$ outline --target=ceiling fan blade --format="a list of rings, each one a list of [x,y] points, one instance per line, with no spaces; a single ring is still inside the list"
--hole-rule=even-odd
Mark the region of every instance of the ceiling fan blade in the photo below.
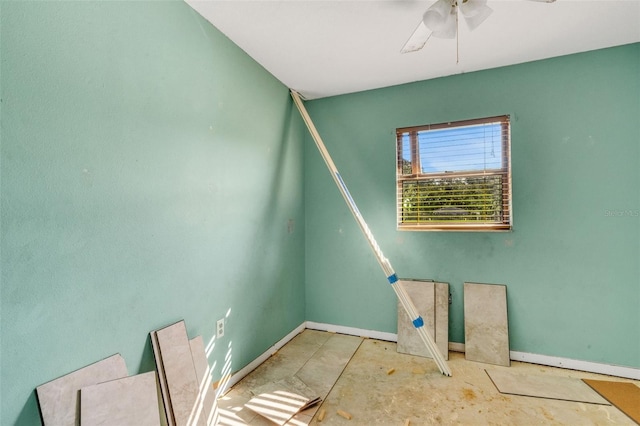
[[[424,24],[421,20],[416,29],[405,44],[401,50],[401,53],[408,53],[417,51],[423,48],[426,43],[430,37],[432,33]]]
[[[457,33],[458,7],[470,30],[472,31],[482,23],[493,13],[493,9],[487,6],[487,0],[437,0],[434,4],[430,6],[424,14],[423,19],[419,24],[401,50],[401,53],[408,53],[417,51],[422,49],[430,37],[447,38],[452,39],[456,37]],[[531,1],[547,3],[553,3],[557,0],[528,0]]]

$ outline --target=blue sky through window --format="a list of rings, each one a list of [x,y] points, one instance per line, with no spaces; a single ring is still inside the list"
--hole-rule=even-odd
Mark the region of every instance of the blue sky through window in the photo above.
[[[475,125],[444,129],[421,131],[418,134],[419,153],[422,173],[437,173],[478,171],[502,168],[502,127],[500,123],[486,123],[488,124]],[[408,136],[403,138],[403,156],[406,160],[406,152],[410,154],[409,150],[405,151],[405,140],[409,140]]]
[[[404,133],[402,136],[402,157],[404,161],[410,162],[412,161],[411,146],[410,141],[410,137],[409,133]]]

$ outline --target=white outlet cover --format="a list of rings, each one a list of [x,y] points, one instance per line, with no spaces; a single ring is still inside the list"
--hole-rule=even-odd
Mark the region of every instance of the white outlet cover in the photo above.
[[[217,334],[216,332],[217,337],[222,337],[224,334],[224,319],[221,319],[217,321]]]

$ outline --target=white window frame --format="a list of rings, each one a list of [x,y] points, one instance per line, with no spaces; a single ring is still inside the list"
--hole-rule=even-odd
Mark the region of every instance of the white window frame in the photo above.
[[[397,229],[402,230],[451,231],[508,231],[512,229],[512,209],[511,162],[510,147],[511,143],[510,120],[508,115],[499,116],[452,122],[401,128],[396,129],[396,173]],[[473,129],[500,124],[500,166],[491,168],[486,166],[465,170],[442,170],[429,172],[422,169],[420,162],[422,156],[421,149],[427,147],[419,142],[421,134],[435,130],[463,128]],[[433,195],[442,193],[443,189],[464,196],[449,197]],[[408,136],[410,153],[406,152]],[[435,153],[430,159],[438,160]]]

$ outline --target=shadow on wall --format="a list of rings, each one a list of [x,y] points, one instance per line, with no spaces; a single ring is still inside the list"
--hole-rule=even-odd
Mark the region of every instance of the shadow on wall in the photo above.
[[[303,285],[296,281],[293,259],[299,252],[301,244],[297,244],[298,239],[295,218],[290,215],[295,212],[293,207],[303,204],[299,197],[299,182],[292,184],[288,173],[292,167],[301,167],[302,157],[295,161],[290,158],[292,146],[292,129],[302,120],[298,120],[291,100],[286,105],[281,126],[281,138],[277,151],[271,156],[274,160],[273,173],[269,181],[266,203],[249,206],[249,208],[260,207],[259,222],[253,239],[257,244],[250,244],[250,250],[246,252],[244,262],[247,267],[237,273],[233,285],[239,287],[233,294],[231,306],[239,308],[235,312],[238,322],[230,324],[235,332],[244,335],[243,342],[254,342],[253,348],[260,350],[248,359],[244,359],[242,363],[247,364],[281,337],[289,332],[304,319],[302,313],[297,324],[291,324],[296,306],[302,306],[304,299],[296,299],[295,285]],[[246,312],[242,311],[248,299],[259,299],[259,310]],[[277,338],[272,338],[277,332]],[[240,368],[244,365],[235,365]]]

